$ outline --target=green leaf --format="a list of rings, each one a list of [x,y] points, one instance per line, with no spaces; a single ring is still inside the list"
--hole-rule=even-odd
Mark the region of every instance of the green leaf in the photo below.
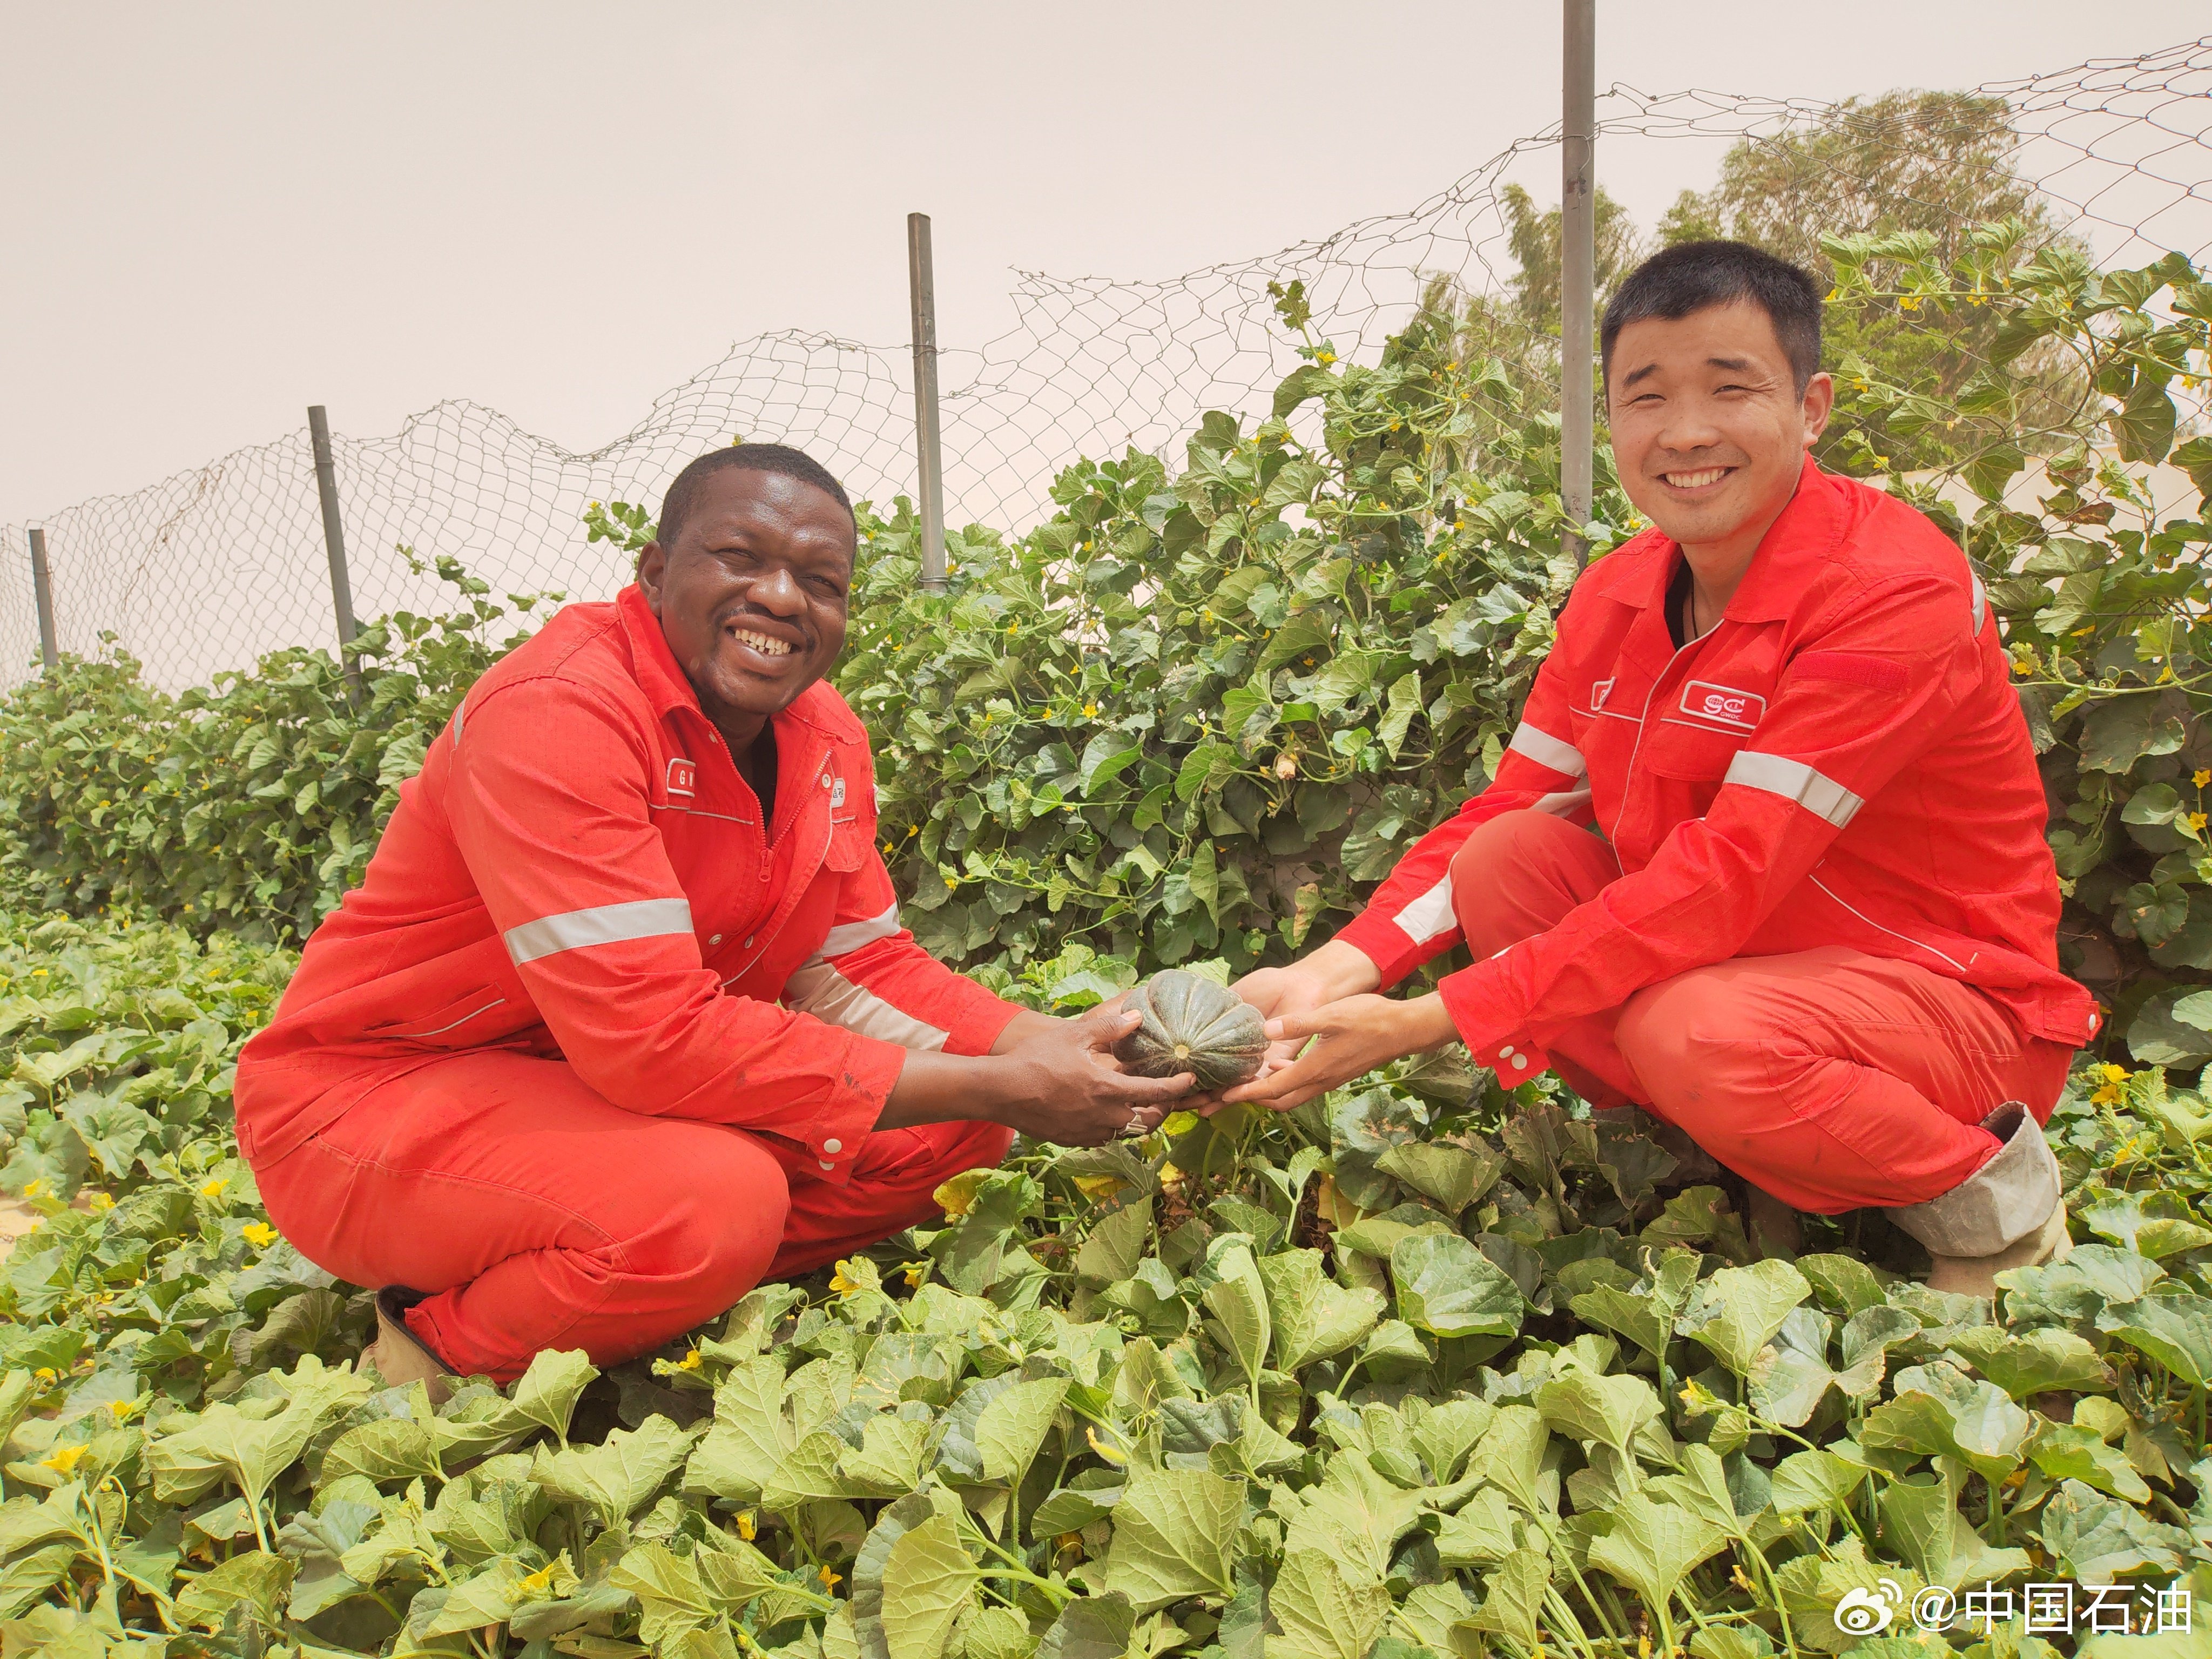
[[[2027,1447],[2027,1456],[2044,1474],[2054,1480],[2074,1480],[2132,1503],[2148,1504],[2153,1492],[2119,1449],[2107,1445],[2102,1437],[2084,1426],[2040,1420]]]
[[[1082,1597],[1069,1602],[1060,1612],[1039,1644],[1035,1659],[1121,1659],[1130,1645],[1135,1625],[1136,1613],[1125,1595],[1110,1591],[1100,1595]]]
[[[1319,1251],[1302,1249],[1258,1258],[1256,1268],[1266,1288],[1273,1337],[1273,1367],[1289,1375],[1358,1345],[1371,1333],[1385,1308],[1381,1293],[1370,1288],[1346,1289],[1325,1276]]]
[[[1864,1468],[1825,1450],[1807,1450],[1783,1459],[1771,1477],[1770,1499],[1777,1513],[1790,1516],[1841,1506],[1868,1474]]]
[[[1496,1632],[1516,1643],[1523,1650],[1534,1651],[1540,1643],[1545,1594],[1551,1582],[1552,1568],[1548,1555],[1536,1550],[1522,1549],[1507,1555],[1489,1578],[1487,1596],[1469,1623],[1477,1630]]]
[[[294,1576],[294,1564],[280,1556],[256,1553],[234,1556],[195,1580],[176,1596],[173,1613],[179,1625],[209,1630],[219,1629],[236,1609],[267,1631],[283,1628],[281,1608]]]
[[[1652,1386],[1644,1379],[1626,1374],[1598,1375],[1577,1370],[1544,1385],[1536,1394],[1536,1407],[1548,1425],[1581,1442],[1601,1442],[1626,1457],[1638,1431],[1661,1415],[1662,1405]]]
[[[1264,1365],[1273,1335],[1267,1289],[1249,1250],[1240,1244],[1229,1249],[1214,1267],[1218,1277],[1202,1294],[1201,1303],[1215,1317],[1224,1348],[1237,1359],[1249,1382],[1256,1383]]]
[[[1724,1267],[1698,1284],[1677,1325],[1678,1333],[1702,1344],[1734,1375],[1747,1377],[1758,1356],[1781,1328],[1790,1311],[1811,1296],[1811,1286],[1804,1276],[1788,1262],[1771,1258],[1744,1267]]]
[[[905,1532],[891,1547],[883,1569],[881,1626],[885,1659],[941,1659],[957,1620],[975,1601],[975,1587],[980,1577],[961,1539],[956,1517],[940,1512]]]
[[[2041,1328],[2015,1332],[1992,1325],[1959,1328],[1949,1335],[1948,1355],[1972,1366],[2018,1401],[2047,1391],[2104,1393],[2114,1387],[2114,1377],[2088,1340],[2070,1330]]]
[[[1959,1458],[1989,1480],[2001,1479],[2019,1464],[2030,1425],[2029,1415],[1990,1382],[1970,1379],[1946,1361],[1901,1370],[1896,1376],[1896,1396],[1869,1412],[1860,1436],[1865,1446]]]
[[[527,1370],[514,1386],[511,1402],[513,1412],[528,1423],[543,1426],[557,1439],[565,1442],[576,1403],[589,1383],[599,1375],[581,1350],[544,1350],[534,1355]]]
[[[1387,1147],[1376,1158],[1376,1166],[1455,1217],[1487,1193],[1504,1170],[1504,1160],[1497,1155],[1443,1144],[1415,1141]]]
[[[540,1445],[532,1474],[554,1497],[590,1505],[609,1527],[617,1525],[651,1501],[684,1464],[692,1437],[665,1417],[650,1417],[635,1431],[615,1429],[599,1446],[566,1446],[556,1453]]]
[[[1106,1571],[1106,1588],[1125,1596],[1142,1613],[1192,1595],[1234,1595],[1231,1553],[1243,1516],[1243,1484],[1200,1469],[1140,1469],[1133,1474],[1115,1510],[1115,1529]]]
[[[1391,1251],[1391,1273],[1397,1289],[1399,1315],[1411,1325],[1443,1337],[1510,1336],[1518,1333],[1525,1304],[1514,1281],[1463,1237],[1448,1234],[1411,1236],[1399,1240]]]
[[[981,1410],[975,1432],[984,1480],[1018,1485],[1026,1475],[1067,1393],[1069,1378],[1048,1377],[1031,1382],[1018,1382],[990,1400]]]
[[[2125,1305],[2105,1310],[2098,1316],[2097,1327],[2144,1353],[2191,1387],[2201,1389],[2212,1383],[2212,1301],[2169,1283]]]
[[[1265,1653],[1272,1659],[1366,1659],[1391,1611],[1390,1595],[1379,1577],[1349,1578],[1335,1559],[1318,1550],[1294,1549],[1288,1552],[1267,1600],[1268,1613],[1282,1630],[1282,1637],[1267,1638]]]
[[[1637,1590],[1654,1609],[1664,1608],[1683,1577],[1694,1566],[1727,1546],[1728,1534],[1717,1526],[1672,1504],[1659,1503],[1638,1492],[1613,1508],[1612,1531],[1591,1541],[1589,1560]]]

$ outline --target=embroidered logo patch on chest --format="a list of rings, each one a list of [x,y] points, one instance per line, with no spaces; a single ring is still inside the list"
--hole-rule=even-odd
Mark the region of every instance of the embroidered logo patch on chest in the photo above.
[[[1747,731],[1753,729],[1766,711],[1766,699],[1762,696],[1715,683],[1695,680],[1686,683],[1680,705],[1681,711],[1695,717]]]
[[[830,804],[833,810],[842,807],[847,799],[847,783],[842,776],[835,781],[832,787]]]
[[[667,762],[665,778],[667,790],[670,795],[692,798],[696,793],[696,768],[694,762],[686,758],[672,757]]]

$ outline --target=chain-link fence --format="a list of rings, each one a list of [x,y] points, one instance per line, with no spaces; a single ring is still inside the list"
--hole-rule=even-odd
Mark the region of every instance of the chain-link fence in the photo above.
[[[1154,283],[1024,276],[1014,291],[1017,325],[978,349],[945,349],[940,367],[947,519],[1020,529],[1048,511],[1052,477],[1077,455],[1170,450],[1206,410],[1264,410],[1275,382],[1298,361],[1275,314],[1269,284],[1303,281],[1316,332],[1344,356],[1371,355],[1440,276],[1469,294],[1505,296],[1527,259],[1525,210],[1516,217],[1509,182],[1533,153],[1557,148],[1557,131],[1521,140],[1413,210],[1359,222],[1324,240]],[[914,489],[914,416],[908,350],[787,331],[753,337],[663,397],[627,435],[589,453],[571,453],[467,400],[438,404],[391,437],[334,441],[356,611],[363,617],[436,604],[435,591],[398,550],[455,557],[499,589],[606,597],[627,578],[627,562],[585,538],[579,517],[592,499],[652,502],[686,459],[738,434],[805,447],[861,495],[881,501]],[[95,498],[45,519],[61,648],[90,655],[109,634],[161,684],[178,688],[283,646],[335,640],[313,459],[305,428],[126,495]],[[2000,163],[2031,189],[2045,211],[2108,265],[2146,262],[2172,248],[2201,258],[2212,246],[2212,35],[2166,50],[1975,88],[2009,115]],[[1599,100],[1599,179],[1634,146],[1675,146],[1684,185],[1698,185],[1726,143],[1779,151],[1817,131],[1858,146],[1885,146],[1940,174],[1928,132],[1898,125],[1881,102],[1838,105],[1695,91],[1655,96],[1618,84]],[[23,525],[0,533],[0,686],[33,669],[39,635]]]

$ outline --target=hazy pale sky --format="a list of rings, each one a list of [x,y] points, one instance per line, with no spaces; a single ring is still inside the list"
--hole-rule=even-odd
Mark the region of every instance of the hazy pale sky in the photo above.
[[[1551,4],[1119,0],[1115,4],[651,3],[0,3],[0,523],[35,519],[93,494],[126,490],[302,425],[304,405],[322,401],[342,433],[381,434],[441,398],[473,398],[574,449],[625,432],[659,393],[758,331],[791,326],[891,345],[907,339],[903,215],[933,215],[942,341],[974,345],[1008,325],[1010,270],[1155,277],[1325,234],[1358,216],[1408,207],[1559,112],[1558,9]],[[1717,0],[1690,9],[1600,0],[1598,82],[1826,98],[1907,86],[1963,87],[2172,45],[2208,27],[2203,0],[2014,0],[2005,7],[1863,0],[1844,9]],[[1681,187],[1708,183],[1717,145],[1600,151],[1600,178],[1647,223]]]

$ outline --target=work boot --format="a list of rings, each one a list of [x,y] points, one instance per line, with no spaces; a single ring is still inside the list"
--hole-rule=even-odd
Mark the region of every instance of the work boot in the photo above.
[[[1927,1247],[1934,1263],[1926,1282],[1930,1289],[1994,1300],[1997,1273],[2063,1259],[2071,1249],[2059,1169],[2040,1127],[2020,1103],[2008,1102],[1981,1125],[2002,1142],[1996,1154],[1959,1186],[1931,1200],[1889,1210],[1890,1219]]]
[[[432,1406],[442,1405],[450,1395],[454,1372],[410,1330],[404,1317],[406,1310],[424,1299],[424,1294],[398,1286],[386,1286],[378,1291],[375,1301],[379,1335],[362,1352],[362,1364],[373,1365],[387,1386],[402,1387],[418,1382],[423,1382]]]

